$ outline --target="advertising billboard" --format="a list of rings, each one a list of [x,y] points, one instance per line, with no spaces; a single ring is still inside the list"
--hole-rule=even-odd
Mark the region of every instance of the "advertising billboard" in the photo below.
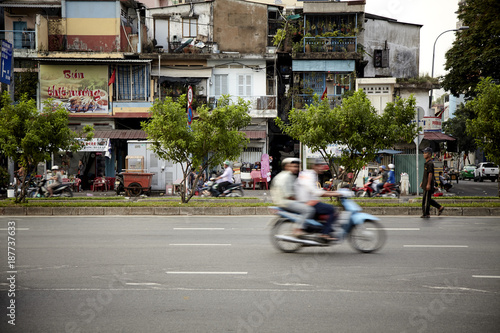
[[[108,67],[100,65],[76,65],[72,64],[64,65],[42,65],[40,67],[40,76],[41,98],[42,102],[52,98],[55,103],[62,106],[71,113],[108,113]]]

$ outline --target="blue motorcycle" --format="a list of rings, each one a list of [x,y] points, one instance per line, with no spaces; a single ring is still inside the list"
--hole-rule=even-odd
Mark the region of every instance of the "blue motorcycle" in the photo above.
[[[348,217],[339,220],[340,224],[334,225],[334,236],[339,240],[333,241],[326,241],[319,237],[323,227],[323,223],[319,220],[308,219],[306,222],[305,235],[299,237],[293,236],[293,230],[296,226],[296,222],[298,215],[290,212],[278,207],[272,207],[278,216],[271,221],[271,241],[274,246],[281,251],[288,253],[293,253],[304,247],[320,246],[321,247],[338,244],[347,239],[353,248],[360,252],[367,253],[374,252],[382,248],[386,240],[386,234],[377,217],[362,212],[362,208],[357,203],[347,197],[353,195],[346,192],[346,196],[340,197],[340,202],[344,209],[344,214]]]

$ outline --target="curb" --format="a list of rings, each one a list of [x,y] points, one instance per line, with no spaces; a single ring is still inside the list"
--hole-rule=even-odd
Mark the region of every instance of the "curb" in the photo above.
[[[222,215],[226,216],[231,215],[235,216],[242,215],[273,215],[268,207],[133,207],[31,207],[2,207],[0,210],[0,216],[74,216],[83,215],[87,216],[92,215],[98,216],[123,215],[157,215],[161,216],[202,215],[209,215],[213,216]],[[447,207],[443,212],[442,216],[500,216],[500,207]],[[363,212],[374,215],[420,216],[422,212],[421,208],[417,207],[364,207]],[[431,215],[437,215],[437,209],[431,208]]]

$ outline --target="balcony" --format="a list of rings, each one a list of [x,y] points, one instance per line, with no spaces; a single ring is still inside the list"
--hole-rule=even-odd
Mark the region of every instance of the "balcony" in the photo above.
[[[357,37],[304,37],[304,44],[303,51],[304,53],[313,52],[355,52],[357,49]]]
[[[25,30],[0,30],[0,39],[4,39],[13,45],[13,49],[18,50],[24,49],[27,50],[36,50],[36,35],[35,31]]]
[[[239,97],[243,98],[245,100],[250,102],[249,111],[249,115],[253,118],[273,118],[277,117],[277,99],[275,95],[270,95],[266,96],[231,96],[230,98],[234,104],[237,102]],[[222,96],[213,96],[209,98],[209,105],[212,109],[217,106],[217,100]]]

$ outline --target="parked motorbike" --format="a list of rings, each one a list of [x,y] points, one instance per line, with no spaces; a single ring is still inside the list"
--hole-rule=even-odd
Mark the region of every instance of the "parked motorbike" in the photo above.
[[[210,178],[209,182],[206,182],[205,186],[201,188],[201,197],[218,197],[222,195],[226,197],[240,197],[244,196],[242,184],[240,183],[234,183],[227,186],[226,190],[221,193],[218,187],[219,184],[215,183],[215,178]]]
[[[33,198],[40,197],[49,197],[50,194],[47,187],[47,179],[44,178],[38,181],[36,189],[32,191],[28,192],[28,196]],[[70,183],[63,183],[56,187],[53,192],[53,197],[73,197],[73,192],[71,188],[72,184]]]
[[[125,191],[124,184],[124,180],[123,173],[120,173],[115,176],[115,178],[114,189],[117,195],[120,195],[120,193]]]
[[[352,196],[352,192],[343,190],[339,190],[345,193],[345,196],[340,197],[340,201],[348,218],[339,220],[340,224],[334,225],[334,236],[339,239],[335,241],[323,240],[320,236],[323,226],[322,221],[310,219],[306,220],[306,226],[305,231],[307,233],[299,238],[293,235],[293,230],[296,226],[296,222],[298,215],[287,211],[278,207],[271,207],[276,211],[277,217],[271,221],[271,242],[278,250],[289,253],[293,253],[304,247],[318,246],[323,247],[342,243],[346,238],[351,246],[359,252],[368,253],[380,250],[385,243],[386,234],[379,222],[379,218],[363,212],[360,206],[348,197]]]

